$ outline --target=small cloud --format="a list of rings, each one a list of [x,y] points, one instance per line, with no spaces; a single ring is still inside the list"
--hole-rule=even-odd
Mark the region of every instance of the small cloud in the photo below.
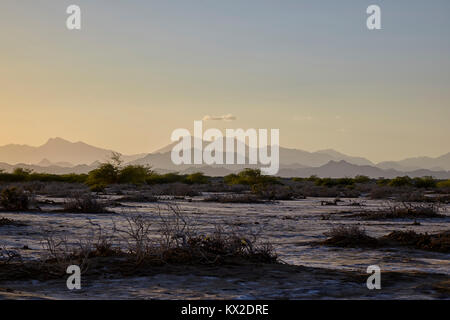
[[[202,120],[205,121],[232,121],[237,120],[237,118],[231,114],[226,114],[228,115],[216,116],[210,116],[208,115],[204,116]]]

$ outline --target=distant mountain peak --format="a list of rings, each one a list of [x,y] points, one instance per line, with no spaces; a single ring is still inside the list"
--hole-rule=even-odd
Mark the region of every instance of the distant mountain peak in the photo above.
[[[67,144],[71,144],[73,143],[65,139],[58,137],[54,137],[56,138],[49,138],[45,144],[43,145],[56,145]]]
[[[46,158],[42,159],[39,163],[36,164],[39,166],[47,167],[53,164]]]

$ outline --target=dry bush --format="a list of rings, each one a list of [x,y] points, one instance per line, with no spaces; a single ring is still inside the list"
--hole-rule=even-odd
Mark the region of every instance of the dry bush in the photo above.
[[[377,210],[365,211],[358,212],[353,214],[349,215],[349,217],[356,217],[371,220],[396,219],[407,219],[430,218],[443,218],[447,217],[442,212],[446,209],[438,203],[405,203],[398,204],[388,204],[383,208]]]
[[[8,218],[0,217],[0,226],[5,226],[9,225],[14,226],[24,226],[25,224],[21,222],[16,221]]]
[[[378,246],[378,241],[374,238],[367,235],[364,229],[361,229],[357,226],[339,226],[333,228],[329,231],[324,234],[329,237],[329,238],[322,242],[322,244],[329,245],[344,247],[374,247]]]
[[[71,264],[81,264],[86,270],[91,259],[98,257],[125,257],[136,266],[170,264],[217,264],[230,262],[237,263],[252,262],[275,263],[279,260],[272,245],[259,241],[259,233],[255,233],[250,230],[238,232],[230,227],[226,230],[222,227],[216,227],[215,231],[210,234],[200,234],[196,229],[194,222],[177,207],[168,206],[166,210],[159,208],[157,212],[159,219],[155,222],[145,215],[130,215],[126,217],[126,227],[121,230],[114,228],[113,233],[119,234],[121,239],[125,241],[126,246],[124,251],[113,244],[113,235],[104,232],[100,227],[95,229],[93,235],[88,239],[93,239],[94,243],[90,242],[79,243],[79,249],[75,250],[73,245],[68,245],[67,239],[63,237],[57,238],[50,233],[44,242],[44,246],[49,254],[47,261],[62,267]]]
[[[88,194],[75,194],[69,199],[64,201],[64,206],[63,211],[73,213],[107,213],[109,212],[106,208],[105,204],[95,199],[92,195]]]
[[[71,194],[76,194],[86,193],[90,190],[85,184],[79,183],[55,182],[34,182],[33,187],[37,194],[48,196],[50,197],[63,198]]]
[[[360,192],[357,190],[344,187],[335,187],[317,186],[310,182],[302,182],[301,186],[295,186],[295,194],[301,195],[305,197],[321,197],[326,198],[339,197],[352,198],[356,198],[360,196]]]
[[[126,195],[116,200],[118,202],[140,202],[144,203],[153,202],[157,202],[159,198],[152,194],[136,193],[137,194],[132,194]]]
[[[207,202],[230,203],[262,203],[263,201],[259,196],[252,194],[234,194],[230,195],[212,195],[205,198],[204,201]]]
[[[32,200],[30,194],[22,189],[14,187],[9,187],[11,188],[6,188],[1,191],[0,196],[0,204],[5,210],[12,211],[24,211],[29,209]]]
[[[388,186],[380,186],[376,185],[371,191],[370,194],[370,198],[373,199],[387,199],[393,197],[396,192],[397,192],[395,188]]]
[[[252,192],[257,195],[263,199],[272,200],[293,200],[297,197],[292,188],[287,186],[272,184],[267,185],[259,184],[252,186]]]
[[[239,231],[232,227],[227,230],[222,226],[216,226],[215,231],[211,234],[204,235],[199,233],[192,221],[188,216],[184,215],[178,207],[169,206],[169,210],[170,214],[166,217],[160,214],[160,228],[159,230],[161,238],[160,246],[163,250],[161,256],[164,261],[172,263],[177,263],[177,259],[182,263],[223,263],[228,259],[232,259],[244,261],[255,261],[271,263],[277,262],[277,256],[272,246],[266,243],[260,243],[259,238],[259,233],[253,233],[251,230]]]
[[[442,209],[440,205],[434,204],[428,204],[406,203],[406,202],[399,205],[392,204],[387,207],[374,212],[370,212],[365,214],[360,215],[368,219],[386,219],[409,218],[439,218],[446,217],[441,213]]]
[[[128,251],[135,259],[139,263],[143,261],[146,257],[152,254],[152,248],[154,247],[150,232],[150,228],[152,224],[144,215],[137,215],[135,216],[127,217],[126,220],[127,220],[128,228],[122,231],[127,237],[125,239],[128,245]]]
[[[3,248],[0,248],[0,264],[7,264],[18,261],[19,262],[23,261],[22,260],[21,254],[13,250],[9,250],[5,247],[1,247]]]
[[[199,193],[196,189],[196,185],[189,185],[181,183],[169,183],[171,184],[166,184],[156,185],[152,186],[152,191],[154,195],[165,195],[181,197],[190,197],[199,195]]]
[[[239,258],[251,261],[255,261],[269,263],[273,263],[277,261],[277,256],[273,246],[269,243],[258,243],[257,238],[253,235],[246,235],[230,230],[226,230],[219,225],[214,232],[210,235],[205,236],[201,235],[189,238],[188,243],[189,249],[195,252],[199,252],[204,261],[204,262],[211,263],[223,262],[226,258]]]
[[[411,191],[413,192],[402,193],[396,197],[397,200],[403,202],[425,202],[428,200],[427,199],[424,194],[423,191]]]
[[[412,247],[418,249],[441,252],[448,253],[450,252],[450,231],[447,231],[433,235],[417,233],[411,230],[409,231],[394,231],[380,239],[388,244],[392,243],[392,244]]]
[[[100,225],[89,220],[91,231],[91,235],[85,239],[80,239],[71,243],[65,235],[58,235],[52,231],[48,232],[45,237],[41,242],[46,254],[43,261],[40,262],[40,269],[47,270],[47,272],[57,275],[65,274],[66,268],[70,265],[76,265],[80,267],[82,274],[88,271],[92,258],[105,257],[119,257],[125,255],[118,246],[114,246],[113,240],[117,231],[114,223],[113,228],[110,232],[105,232]]]

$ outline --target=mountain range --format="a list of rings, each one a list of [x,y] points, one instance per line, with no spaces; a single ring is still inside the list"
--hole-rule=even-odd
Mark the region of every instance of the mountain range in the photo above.
[[[313,174],[323,177],[350,177],[360,174],[375,178],[380,177],[390,178],[403,175],[408,175],[412,177],[425,176],[433,176],[437,178],[446,179],[450,178],[450,153],[435,158],[429,157],[422,157],[410,158],[399,161],[384,161],[376,164],[365,158],[349,156],[331,149],[310,152],[302,150],[280,147],[280,167],[279,176],[288,177],[306,177]],[[37,172],[43,172],[60,174],[67,173],[85,173],[97,167],[99,163],[107,161],[115,151],[96,147],[82,142],[71,142],[61,138],[51,138],[43,145],[36,147],[11,144],[0,147],[0,169],[10,171],[18,167],[31,169]],[[221,176],[241,170],[246,167],[257,167],[249,165],[234,165],[225,167],[221,165],[208,166],[204,165],[185,165],[177,166],[173,164],[170,157],[174,143],[154,152],[131,155],[121,155],[125,164],[133,164],[150,165],[154,170],[162,173],[172,171],[184,173],[199,171],[212,176]]]

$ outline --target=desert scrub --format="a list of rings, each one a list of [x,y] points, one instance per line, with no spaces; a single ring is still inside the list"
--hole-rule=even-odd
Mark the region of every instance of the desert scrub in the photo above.
[[[446,253],[450,253],[450,230],[445,231],[441,233],[435,234],[422,234],[411,230],[409,231],[394,231],[379,239],[387,244],[391,243],[394,245],[406,246],[411,247],[418,249],[424,250],[441,252]]]
[[[209,178],[202,173],[201,172],[197,172],[197,173],[190,174],[186,176],[184,182],[188,184],[208,184],[209,182]]]
[[[13,250],[8,250],[8,249],[4,247],[0,247],[0,265],[4,265],[17,261],[21,262],[22,260],[22,256],[17,252]]]
[[[31,202],[30,196],[22,189],[14,187],[10,187],[2,190],[0,194],[0,204],[3,209],[10,211],[19,211],[28,210]]]
[[[425,203],[416,204],[414,203],[403,203],[399,205],[391,205],[387,207],[374,211],[360,212],[351,216],[355,217],[359,217],[370,220],[393,219],[406,219],[429,218],[443,218],[446,216],[441,213],[442,209],[438,204],[430,203],[431,204]]]
[[[323,245],[343,247],[368,247],[372,248],[391,247],[409,247],[415,249],[439,252],[448,253],[450,252],[450,230],[435,234],[421,234],[411,230],[409,231],[394,231],[386,235],[379,238],[374,238],[367,235],[364,230],[354,226],[347,227],[343,226],[340,226],[325,233],[329,238],[319,243]]]
[[[224,177],[224,183],[231,185],[239,184],[246,185],[252,185],[261,184],[265,185],[270,184],[281,184],[278,178],[272,176],[262,175],[260,169],[252,169],[248,168],[236,174],[231,174]]]
[[[14,220],[8,218],[0,217],[0,227],[3,226],[10,226],[8,225],[15,226],[24,226],[25,224],[21,222]]]
[[[118,202],[140,202],[144,203],[149,202],[156,202],[158,201],[158,197],[152,194],[147,194],[138,193],[134,194],[131,194],[125,195],[115,201]]]
[[[444,188],[450,189],[450,180],[443,180],[445,181],[441,181],[437,183],[437,187],[439,188],[446,189]]]
[[[92,195],[88,194],[76,194],[71,198],[65,201],[63,211],[73,213],[108,213],[108,211],[105,204],[95,199]]]
[[[260,184],[256,184],[251,187],[252,192],[260,197],[260,198],[268,200],[292,200],[296,198],[295,194],[292,187],[287,186],[275,185]]]
[[[377,247],[379,244],[377,239],[369,236],[366,234],[365,230],[360,228],[356,226],[338,226],[323,234],[330,237],[320,243],[324,245],[344,247]]]
[[[147,184],[151,185],[162,184],[176,183],[193,184],[207,184],[210,182],[210,178],[206,176],[200,172],[194,173],[187,175],[181,175],[177,173],[157,174],[159,173],[152,172],[146,179]]]
[[[199,191],[195,190],[194,185],[189,185],[181,183],[169,183],[171,184],[166,184],[156,185],[152,186],[152,191],[154,195],[164,195],[180,197],[188,197],[199,196]]]
[[[262,203],[263,201],[259,196],[252,194],[237,194],[233,195],[212,195],[204,199],[205,202],[209,202],[228,203]]]
[[[119,229],[114,228],[108,232],[96,226],[89,238],[94,242],[80,241],[80,245],[73,245],[74,241],[70,241],[65,238],[58,238],[51,234],[47,235],[44,241],[44,248],[48,253],[45,263],[57,266],[67,266],[67,262],[76,262],[86,266],[91,265],[92,259],[101,257],[110,259],[105,261],[113,267],[117,262],[116,258],[120,258],[133,268],[135,273],[141,267],[156,265],[174,264],[178,265],[231,264],[252,262],[259,263],[278,263],[278,257],[272,245],[260,240],[259,234],[247,229],[239,233],[234,227],[216,227],[213,232],[205,234],[198,231],[193,220],[176,207],[168,206],[167,210],[158,209],[153,213],[160,218],[152,221],[147,215],[137,214],[130,214],[126,216],[126,224]]]
[[[377,184],[370,192],[370,198],[373,199],[387,199],[393,197],[396,192],[396,189],[393,187],[382,185]]]

